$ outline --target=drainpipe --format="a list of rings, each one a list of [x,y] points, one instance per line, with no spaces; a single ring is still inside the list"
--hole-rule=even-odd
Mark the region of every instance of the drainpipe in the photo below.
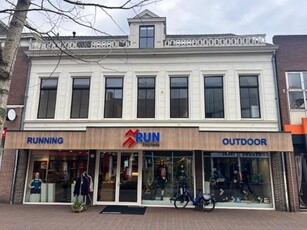
[[[279,99],[278,84],[277,86],[278,81],[277,81],[276,62],[276,54],[274,50],[272,57],[272,63],[274,79],[274,85],[276,96],[276,104],[278,120],[278,127],[279,131],[282,131],[281,118],[280,106]],[[285,159],[284,152],[281,152],[282,170],[284,185],[285,197],[286,207],[286,211],[289,212],[289,199],[287,185],[286,172]]]
[[[24,121],[26,108],[28,91],[29,87],[29,82],[30,74],[32,63],[30,58],[28,58],[28,66],[27,77],[25,93],[24,101],[23,105],[24,105],[21,118],[20,130],[23,130],[24,128]],[[17,169],[18,164],[19,150],[16,150],[15,155],[14,169],[13,174],[13,178],[10,197],[10,204],[12,204],[14,203],[13,199],[14,199],[15,190]]]

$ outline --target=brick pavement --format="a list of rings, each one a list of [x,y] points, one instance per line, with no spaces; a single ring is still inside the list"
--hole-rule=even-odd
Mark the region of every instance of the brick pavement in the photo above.
[[[205,213],[201,211],[192,209],[178,210],[171,208],[159,208],[149,207],[144,215],[98,214],[104,206],[94,206],[81,213],[71,213],[70,206],[56,205],[18,205],[0,204],[0,230],[22,230],[51,229],[56,230],[67,229],[71,229],[75,230],[80,229],[89,229],[93,230],[98,229],[105,229],[110,230],[115,229],[136,230],[140,229],[145,230],[145,229],[170,230],[174,229],[178,230],[183,229],[210,229],[214,230],[219,229],[246,229],[250,230],[259,229],[307,229],[307,213],[290,213],[274,211],[235,210],[217,209],[210,213]]]

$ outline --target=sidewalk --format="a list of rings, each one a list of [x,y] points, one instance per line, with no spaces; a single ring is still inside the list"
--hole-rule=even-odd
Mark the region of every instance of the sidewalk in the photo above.
[[[217,209],[210,213],[206,213],[193,209],[177,210],[174,208],[157,208],[149,207],[144,215],[98,214],[102,210],[103,206],[94,206],[81,213],[72,213],[69,206],[57,205],[18,205],[0,204],[0,229],[7,230],[41,230],[50,229],[55,230],[70,229],[74,230],[78,229],[83,230],[89,229],[92,230],[99,229],[114,230],[112,229],[138,230],[157,229],[155,230],[206,229],[214,230],[217,229],[246,229],[250,230],[269,229],[292,229],[307,229],[307,213],[290,213],[274,211],[231,210]]]

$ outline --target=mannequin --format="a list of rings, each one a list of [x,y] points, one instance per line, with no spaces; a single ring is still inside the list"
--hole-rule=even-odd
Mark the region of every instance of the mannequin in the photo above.
[[[41,192],[41,185],[43,182],[40,178],[40,176],[38,172],[35,173],[35,178],[30,182],[29,186],[31,189],[30,193],[33,194],[40,194]]]
[[[183,194],[184,190],[184,188],[186,185],[186,173],[185,168],[183,164],[182,165],[181,163],[177,169],[177,174],[176,174],[178,181],[178,186],[180,194]]]
[[[166,168],[165,163],[164,161],[160,161],[160,164],[157,169],[157,176],[158,182],[160,186],[161,190],[161,200],[163,200],[165,185],[167,181],[167,166]]]
[[[89,194],[90,190],[90,182],[88,177],[87,176],[86,172],[82,173],[81,177],[77,179],[74,189],[73,195],[79,197],[77,196],[82,195],[83,199],[83,202],[85,202],[85,197]]]
[[[177,174],[177,179],[181,182],[185,182],[186,178],[186,173],[185,168],[183,164],[181,164],[178,169]]]

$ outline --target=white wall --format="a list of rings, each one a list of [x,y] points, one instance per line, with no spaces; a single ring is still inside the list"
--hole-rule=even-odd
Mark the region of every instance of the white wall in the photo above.
[[[25,129],[30,130],[84,130],[86,126],[129,126],[133,125],[144,126],[199,126],[201,130],[240,131],[278,131],[277,114],[271,56],[267,54],[196,54],[198,55],[174,56],[163,56],[157,55],[149,57],[141,57],[137,58],[129,56],[121,58],[106,57],[100,66],[96,64],[84,63],[63,59],[55,70],[57,60],[37,59],[33,60],[29,85],[30,88],[26,110]],[[239,74],[254,74],[259,75],[259,86],[261,113],[261,119],[241,119],[239,87]],[[205,119],[204,106],[204,80],[203,75],[211,75],[224,75],[224,89],[225,119]],[[169,75],[189,75],[189,119],[170,119],[170,104]],[[103,119],[105,79],[105,75],[124,76],[123,115],[121,119]],[[137,119],[137,113],[136,109],[137,103],[137,75],[156,75],[156,117],[152,119]],[[72,76],[91,76],[89,115],[88,119],[70,119],[70,108],[72,89]],[[39,100],[40,82],[39,78],[49,76],[53,72],[53,76],[59,76],[55,119],[37,119],[37,113]]]

